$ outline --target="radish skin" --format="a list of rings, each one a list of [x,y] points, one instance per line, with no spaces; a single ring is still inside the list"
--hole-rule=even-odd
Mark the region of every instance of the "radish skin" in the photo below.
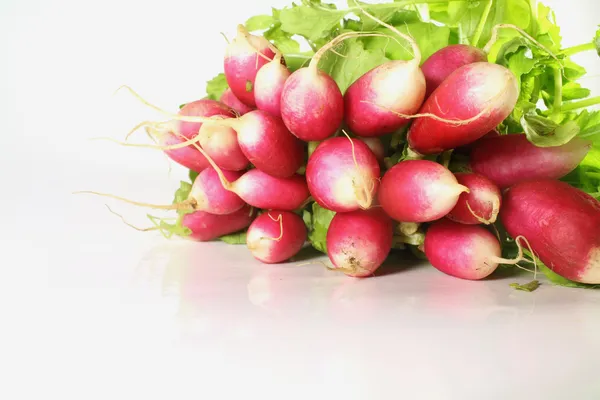
[[[179,110],[178,114],[183,117],[205,117],[207,118],[217,116],[225,118],[231,118],[236,116],[234,110],[228,106],[220,102],[209,99],[202,99],[188,103]],[[192,122],[173,120],[171,129],[177,134],[181,135],[187,139],[191,139],[197,136],[203,122]]]
[[[240,116],[246,114],[254,109],[241,102],[233,93],[232,88],[227,88],[221,96],[219,101],[228,106],[232,109]]]
[[[459,68],[451,74],[431,95],[419,110],[419,114],[430,115],[416,119],[409,130],[408,141],[410,148],[417,153],[425,155],[438,153],[468,144],[480,138],[501,123],[513,110],[518,97],[519,86],[516,78],[510,70],[502,66],[485,62],[476,62]],[[436,120],[443,117],[444,121]]]
[[[165,150],[165,154],[171,159],[181,165],[193,171],[200,173],[210,165],[209,163],[202,153],[192,146],[188,146],[182,148],[170,150]],[[164,147],[179,144],[185,141],[183,139],[178,137],[172,133],[169,132],[165,132],[157,136],[157,141],[159,145]]]
[[[487,54],[477,47],[461,44],[456,44],[447,46],[435,52],[425,61],[421,67],[423,73],[426,81],[426,98],[430,96],[433,91],[453,72],[462,66],[476,62],[482,62],[487,61]]]
[[[352,139],[344,137],[335,137],[322,142],[317,147],[308,160],[306,171],[306,178],[310,193],[318,204],[327,209],[338,212],[345,212],[369,208],[377,191],[379,184],[380,169],[379,164],[374,154],[365,143],[357,139]]]
[[[247,246],[255,258],[264,263],[279,263],[284,261],[297,254],[303,246],[307,236],[307,232],[306,227],[301,217],[294,213],[287,211],[268,211],[255,219],[248,229],[247,234]]]
[[[393,237],[393,225],[391,220],[380,208],[343,213],[337,213],[333,218],[327,232],[327,251],[329,258],[335,267],[349,276],[356,277],[366,277],[372,275],[387,257],[391,249]]]
[[[425,254],[431,264],[437,269],[449,275],[463,279],[472,280],[479,280],[485,278],[494,272],[500,263],[514,263],[515,260],[505,260],[501,258],[501,247],[497,238],[490,232],[481,226],[475,225],[466,225],[451,221],[447,219],[443,219],[432,224],[428,229],[425,236],[424,249]]]
[[[233,213],[225,215],[215,215],[202,211],[198,211],[184,215],[182,221],[182,225],[190,229],[191,233],[188,238],[198,241],[209,241],[224,235],[233,233],[248,227],[255,217],[255,213],[250,206],[246,206]]]
[[[358,138],[365,143],[373,153],[379,162],[383,164],[385,157],[385,148],[382,142],[379,138],[375,137],[363,137],[365,138]]]
[[[563,182],[552,180],[534,180],[515,184],[505,193],[503,206],[500,215],[502,223],[511,237],[522,236],[527,238],[534,252],[546,266],[558,274],[573,281],[592,284],[600,284],[600,202],[589,195]]]
[[[222,169],[233,171],[240,171],[245,169],[249,166],[249,161],[241,149],[238,142],[238,133],[231,127],[208,124],[204,124],[201,128],[199,133],[200,141],[199,143],[201,147],[214,161]]]
[[[255,83],[254,92],[256,104],[258,108],[278,117],[281,117],[281,94],[286,81],[291,74],[288,68],[281,63],[281,55],[276,55],[272,61],[264,65],[258,72],[256,76]]]
[[[388,215],[395,220],[401,222],[414,222],[418,223],[434,221],[447,215],[456,205],[461,194],[468,191],[467,187],[458,183],[456,177],[445,167],[432,161],[424,160],[407,160],[396,164],[384,174],[379,191],[379,202]]]
[[[575,137],[564,145],[552,147],[539,147],[530,142],[524,134],[510,134],[482,140],[477,142],[472,148],[470,156],[470,167],[472,171],[485,176],[501,188],[506,188],[524,181],[543,179],[559,179],[571,172],[585,157],[591,148],[592,142]]]
[[[224,62],[224,71],[227,82],[234,95],[245,104],[250,107],[256,107],[254,93],[255,78],[259,70],[275,56],[271,43],[263,37],[249,34],[243,25],[239,25],[237,35],[227,47]]]
[[[246,203],[236,194],[227,190],[222,186],[219,175],[214,168],[208,167],[199,174],[194,181],[189,196],[188,200],[193,200],[192,205],[193,209],[207,212],[217,215],[223,215],[232,213],[242,208]],[[222,171],[223,175],[229,180],[235,180],[241,177],[242,172],[226,171]]]
[[[464,224],[491,224],[495,222],[501,206],[501,201],[502,195],[499,189],[493,182],[481,175],[472,173],[454,173],[459,184],[463,185],[469,189],[469,192],[463,192],[460,196],[456,205],[446,217],[452,220]]]

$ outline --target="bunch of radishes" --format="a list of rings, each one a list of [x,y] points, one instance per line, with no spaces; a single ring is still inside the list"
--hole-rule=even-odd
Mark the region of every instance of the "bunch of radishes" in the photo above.
[[[147,130],[173,160],[198,173],[188,199],[173,208],[188,210],[182,221],[194,240],[209,240],[247,228],[247,246],[255,257],[265,263],[281,263],[298,253],[308,238],[301,211],[312,199],[320,206],[336,213],[327,231],[327,253],[335,269],[355,277],[371,276],[387,257],[393,245],[395,232],[405,237],[425,233],[421,248],[435,269],[463,279],[482,279],[492,273],[500,263],[515,263],[524,259],[508,260],[501,258],[501,243],[491,229],[498,218],[511,237],[526,244],[539,259],[561,276],[582,283],[600,283],[600,203],[590,196],[558,180],[574,169],[587,154],[591,143],[576,138],[559,147],[536,147],[522,134],[499,135],[494,129],[513,111],[519,95],[518,80],[508,68],[487,62],[487,53],[469,45],[452,45],[441,49],[423,63],[416,42],[379,20],[412,44],[414,58],[409,61],[389,61],[363,74],[343,94],[333,78],[317,67],[323,54],[345,39],[360,36],[355,33],[340,35],[321,48],[306,67],[290,72],[282,55],[266,38],[249,34],[241,25],[236,38],[228,45],[223,68],[229,88],[218,101],[203,99],[186,104],[169,123],[153,126]],[[385,171],[383,160],[385,151],[380,138],[406,128],[409,123],[406,139],[408,156]],[[453,150],[468,156],[469,172],[454,173],[430,156]]]

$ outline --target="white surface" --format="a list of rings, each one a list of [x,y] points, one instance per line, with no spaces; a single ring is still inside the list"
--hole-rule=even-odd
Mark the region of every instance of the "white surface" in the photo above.
[[[2,270],[0,277],[0,340],[1,399],[37,399],[55,396],[64,399],[231,399],[235,398],[342,399],[596,399],[600,397],[600,292],[543,286],[531,295],[509,289],[510,278],[474,283],[452,279],[430,268],[402,268],[396,273],[362,281],[346,278],[317,266],[263,266],[252,260],[242,248],[173,241],[131,230],[106,211],[101,199],[71,196],[73,190],[96,189],[154,202],[169,202],[183,172],[175,167],[170,176],[164,156],[149,150],[132,150],[86,139],[97,136],[119,137],[142,118],[157,118],[126,95],[111,96],[119,85],[127,83],[166,108],[203,95],[205,81],[220,70],[224,42],[218,32],[234,33],[236,23],[288,1],[103,1],[0,1],[0,109],[2,133],[0,164],[4,186],[0,204]],[[594,0],[553,1],[567,46],[587,41],[595,28],[598,6]],[[593,71],[584,83],[597,89],[600,61],[591,51],[576,58]],[[144,210],[110,203],[136,223],[145,224]]]

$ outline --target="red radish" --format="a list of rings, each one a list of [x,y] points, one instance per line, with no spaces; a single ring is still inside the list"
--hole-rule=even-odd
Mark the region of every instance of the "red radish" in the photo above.
[[[500,215],[502,223],[512,237],[521,236],[526,237],[531,245],[533,251],[547,267],[565,278],[582,283],[600,284],[600,202],[589,195],[563,182],[552,180],[536,180],[514,184],[505,194],[503,206]]]
[[[169,158],[181,165],[195,172],[201,172],[210,165],[204,156],[195,148],[191,146],[181,148],[172,150],[165,150],[165,152]],[[182,143],[184,140],[169,132],[165,132],[156,138],[159,145],[165,147]]]
[[[154,105],[145,100],[131,88],[127,88],[135,97],[148,106],[162,113],[170,116],[175,120],[190,122],[198,122],[217,126],[234,128],[238,135],[238,143],[241,150],[250,162],[257,168],[271,175],[279,177],[288,177],[293,175],[304,162],[304,145],[288,131],[281,119],[261,110],[254,110],[238,118],[183,116],[173,114]],[[163,150],[173,150],[185,147],[200,141],[199,136],[176,145],[165,146],[142,145],[118,142],[122,145],[134,147],[142,147],[157,148]]]
[[[255,219],[248,229],[247,234],[247,245],[253,256],[264,263],[279,263],[285,261],[299,252],[303,246],[307,236],[306,227],[301,217],[294,213],[287,211],[269,211],[262,214]]]
[[[446,217],[452,220],[464,224],[490,224],[494,223],[500,210],[502,194],[497,186],[487,178],[481,175],[472,173],[456,173],[455,176],[459,184],[463,185],[469,189],[469,192],[465,192],[461,194],[456,205]]]
[[[459,68],[451,74],[431,95],[425,102],[419,111],[420,118],[413,122],[408,134],[408,142],[411,149],[419,154],[434,154],[468,144],[480,138],[501,123],[512,111],[517,101],[519,89],[517,79],[510,70],[502,66],[485,62],[476,62]]]
[[[306,171],[306,178],[310,193],[318,204],[327,209],[338,212],[344,212],[357,210],[361,208],[366,209],[370,207],[379,185],[380,169],[378,162],[374,154],[365,143],[357,139],[352,139],[344,137],[335,137],[320,143],[308,160]]]
[[[122,197],[110,194],[88,191],[81,191],[75,193],[87,193],[115,199],[131,204],[144,207],[167,210],[202,211],[217,215],[224,215],[232,213],[242,208],[245,204],[243,200],[234,192],[222,185],[222,181],[233,180],[237,179],[236,183],[243,177],[242,172],[217,170],[210,166],[201,172],[195,179],[190,192],[188,198],[182,202],[169,205],[163,205],[133,201]]]
[[[523,181],[542,179],[559,179],[571,172],[585,157],[591,148],[592,142],[575,137],[564,145],[553,147],[539,147],[530,142],[524,134],[510,134],[478,141],[473,147],[470,156],[470,166],[473,171],[488,178],[501,188],[506,188]]]
[[[191,233],[188,238],[199,241],[209,241],[224,235],[233,233],[249,226],[256,214],[250,206],[245,206],[234,213],[223,215],[215,215],[202,211],[198,211],[184,215],[182,221],[182,225],[190,229]]]
[[[245,114],[253,110],[253,109],[242,102],[235,96],[230,88],[227,88],[220,98],[220,102],[228,106],[234,110],[240,116]]]
[[[409,115],[417,112],[424,99],[426,87],[425,78],[419,66],[421,59],[421,53],[414,39],[361,9],[365,15],[387,28],[409,42],[412,48],[414,56],[412,60],[395,60],[384,63],[372,69],[360,77],[349,87],[344,96],[345,121],[352,132],[359,136],[365,137],[380,136],[393,132],[407,124],[409,120],[398,115],[403,114]]]
[[[385,148],[383,144],[379,138],[375,137],[364,137],[359,139],[364,142],[369,148],[373,153],[379,162],[383,164],[385,157]]]
[[[226,170],[237,171],[243,170],[248,167],[249,161],[240,148],[236,131],[229,127],[210,124],[205,124],[201,127],[199,135],[201,147],[215,162],[219,167]]]
[[[454,153],[466,155],[470,154],[473,148],[478,146],[480,142],[481,142],[489,138],[498,137],[502,135],[495,129],[494,129],[489,132],[479,139],[473,142],[463,146],[454,149]]]
[[[461,44],[456,44],[447,46],[435,52],[425,61],[421,67],[423,73],[426,81],[426,97],[429,97],[434,90],[453,72],[462,66],[476,62],[482,62],[487,61],[487,54],[477,47]]]
[[[337,213],[333,218],[327,232],[327,251],[329,258],[335,267],[351,277],[365,277],[373,274],[385,260],[391,250],[393,234],[393,225],[391,219],[379,208],[361,210],[344,213]]]
[[[272,61],[261,67],[256,76],[255,83],[254,92],[256,104],[259,109],[266,111],[275,116],[281,117],[281,95],[285,82],[291,74],[289,70],[281,61],[281,54],[276,54]]]
[[[254,92],[255,77],[260,68],[271,60],[275,56],[274,47],[268,40],[263,37],[250,34],[243,25],[238,25],[238,34],[227,47],[224,62],[224,71],[227,82],[233,93],[238,99],[248,106],[252,107],[256,107]]]
[[[199,174],[194,181],[188,199],[193,209],[209,212],[212,214],[220,215],[229,214],[238,210],[245,205],[244,201],[236,194],[223,188],[217,171],[213,167],[208,167]],[[242,176],[242,172],[226,171],[222,171],[223,175],[229,180],[235,180]]]
[[[322,141],[335,133],[342,123],[344,112],[344,103],[342,94],[336,82],[326,73],[318,69],[318,64],[321,58],[327,51],[346,39],[366,35],[354,32],[350,32],[338,36],[318,50],[307,67],[300,68],[290,75],[284,84],[281,96],[281,116],[285,124],[294,135],[304,141]]]
[[[449,275],[463,279],[478,280],[485,278],[495,271],[499,264],[514,264],[523,260],[522,253],[517,259],[509,260],[501,258],[501,247],[499,241],[491,232],[479,225],[466,225],[444,219],[434,222],[428,229],[425,236],[424,251],[430,263],[437,269]]]
[[[468,188],[458,183],[456,177],[445,167],[432,161],[424,160],[407,160],[396,164],[384,174],[379,190],[379,202],[388,215],[395,220],[402,222],[427,222],[439,219],[448,214],[456,205],[462,192],[468,192]]]
[[[235,112],[229,106],[217,101],[209,99],[202,99],[188,103],[179,110],[178,114],[183,117],[207,117],[220,116],[224,118],[229,117],[235,117]],[[202,125],[202,122],[193,122],[181,121],[173,119],[167,128],[176,134],[181,135],[187,139],[192,139],[197,135]]]

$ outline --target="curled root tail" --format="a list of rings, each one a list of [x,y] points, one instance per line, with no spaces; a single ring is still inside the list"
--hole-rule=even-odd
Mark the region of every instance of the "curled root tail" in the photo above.
[[[247,45],[252,48],[256,51],[257,55],[269,61],[271,61],[277,57],[278,55],[280,60],[282,54],[277,47],[276,47],[269,41],[269,48],[274,52],[275,56],[273,59],[270,58],[264,54],[251,43],[250,37],[251,35],[247,29],[242,23],[237,26],[237,31],[239,35],[243,38]],[[256,68],[258,68],[258,56],[256,59]]]
[[[354,184],[355,193],[359,206],[363,209],[369,209],[372,203],[373,199],[373,194],[374,188],[376,183],[372,180],[367,177],[365,173],[360,167],[357,161],[355,150],[355,146],[353,141],[345,130],[342,130],[343,134],[347,137],[351,144],[353,161],[356,168],[360,177],[360,184]]]
[[[168,130],[167,121],[162,122],[150,121],[142,121],[130,130],[125,137],[126,142],[130,137],[133,134],[140,129],[144,128],[148,136],[154,140],[153,135],[158,135],[167,131]]]
[[[486,218],[480,216],[474,212],[474,211],[471,207],[468,201],[466,201],[466,205],[469,211],[473,216],[475,218],[481,223],[487,225],[493,224],[496,221],[499,210],[499,202],[495,201],[494,202],[493,208],[490,219],[484,219]],[[498,205],[495,204],[498,203]]]
[[[155,226],[143,228],[138,227],[130,223],[120,214],[114,211],[106,204],[105,205],[109,211],[110,212],[120,218],[123,223],[128,226],[138,231],[143,232],[159,230],[161,229],[157,226]]]
[[[516,237],[515,242],[518,248],[518,253],[516,258],[512,259],[507,259],[499,257],[492,257],[493,261],[500,264],[513,265],[521,269],[534,274],[534,280],[537,275],[537,264],[535,254],[532,249],[528,241],[525,237],[520,235]],[[528,249],[531,253],[533,258],[532,260],[524,257],[523,247],[519,241],[524,241]],[[534,270],[526,269],[518,264],[523,261],[534,264]]]
[[[522,29],[515,25],[511,24],[498,24],[493,27],[491,37],[487,44],[484,46],[483,51],[487,54],[489,53],[492,47],[496,42],[498,38],[499,29],[504,28],[516,30],[520,34],[524,37],[543,50],[551,57],[559,63],[561,71],[564,69],[564,65],[552,51],[534,38]]]
[[[381,25],[387,28],[394,33],[404,39],[410,44],[413,51],[414,62],[419,65],[422,57],[421,52],[414,38],[409,35],[405,34],[401,32],[395,27],[381,20],[373,15],[369,13],[355,0],[354,0],[355,6],[366,16]]]
[[[145,207],[156,209],[168,210],[189,211],[194,211],[197,204],[195,200],[191,199],[186,200],[180,203],[169,205],[161,205],[149,203],[141,202],[134,201],[126,198],[111,194],[104,193],[92,191],[77,191],[72,194],[90,194],[98,196],[110,198],[134,205],[136,206]]]
[[[283,237],[283,219],[281,214],[279,214],[275,219],[268,211],[268,215],[270,219],[276,222],[279,222],[280,231],[280,235],[279,236],[275,238],[269,237],[261,237],[260,240],[265,239],[275,241],[280,241]]]

